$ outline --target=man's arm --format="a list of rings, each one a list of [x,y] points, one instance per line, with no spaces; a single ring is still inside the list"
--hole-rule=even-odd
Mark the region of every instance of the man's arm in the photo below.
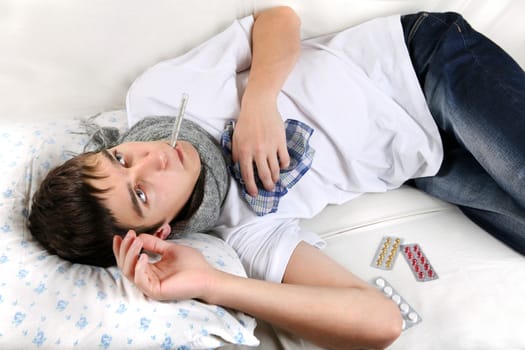
[[[137,236],[131,231],[124,240],[117,235],[114,240],[114,252],[123,274],[148,296],[157,299],[179,299],[194,298],[242,311],[326,348],[337,349],[382,349],[394,341],[401,332],[401,316],[395,304],[315,248],[305,243],[299,244],[291,258],[282,284],[239,277],[216,270],[210,266],[199,252],[191,248],[164,241],[150,235]],[[162,260],[155,264],[149,264],[145,254],[137,258],[141,248],[163,255]]]
[[[289,7],[277,7],[262,12],[256,15],[252,31],[252,61],[247,86],[242,97],[240,113],[233,136],[233,161],[240,164],[242,176],[248,192],[253,196],[257,194],[257,188],[254,179],[254,164],[256,164],[258,175],[267,191],[273,189],[274,183],[278,180],[280,168],[289,166],[289,156],[287,151],[284,127],[282,119],[277,109],[277,96],[287,77],[295,64],[300,52],[300,20],[296,13]]]
[[[213,303],[240,310],[304,338],[324,348],[337,349],[383,349],[393,342],[401,332],[401,315],[394,303],[383,296],[371,286],[364,282],[330,259],[319,250],[305,243],[301,243],[294,252],[287,268],[283,284],[272,283],[253,279],[242,279],[231,275],[223,276],[215,283],[207,302]]]

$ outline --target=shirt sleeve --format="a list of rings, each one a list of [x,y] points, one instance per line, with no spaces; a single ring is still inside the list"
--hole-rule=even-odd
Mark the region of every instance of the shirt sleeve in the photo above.
[[[239,95],[237,88],[237,74],[248,69],[251,64],[251,31],[254,21],[253,16],[248,16],[235,22],[222,32],[181,56],[161,62],[148,69],[133,82],[127,94],[126,103],[128,118],[128,123],[130,127],[145,117],[157,115],[176,115],[180,106],[182,93],[187,93],[189,98],[185,115],[196,118],[231,115],[235,119],[238,113]]]
[[[229,229],[224,227],[218,229],[221,238],[237,252],[245,269],[249,277],[278,283],[282,282],[288,263],[295,249],[300,242],[305,242],[320,249],[325,248],[326,242],[316,234],[301,228],[297,219],[267,219],[259,217],[257,220],[253,220]]]

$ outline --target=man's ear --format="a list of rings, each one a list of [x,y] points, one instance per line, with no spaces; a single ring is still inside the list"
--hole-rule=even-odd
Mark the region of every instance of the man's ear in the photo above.
[[[153,235],[165,241],[171,232],[171,227],[168,223],[164,223]]]

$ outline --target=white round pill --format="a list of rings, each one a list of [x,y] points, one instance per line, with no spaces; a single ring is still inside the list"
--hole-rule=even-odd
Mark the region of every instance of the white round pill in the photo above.
[[[402,325],[402,330],[405,330],[406,328],[406,322],[403,318]]]
[[[405,314],[409,311],[410,308],[408,304],[404,303],[402,303],[399,307],[402,313]]]
[[[413,322],[417,322],[418,320],[418,315],[414,312],[410,312],[408,315],[409,320]]]
[[[383,288],[385,285],[385,280],[381,278],[377,278],[375,282],[378,287]]]
[[[401,301],[401,297],[397,294],[395,294],[392,296],[392,300],[398,305],[399,305]]]
[[[390,286],[386,286],[383,290],[385,294],[389,296],[392,295],[393,291],[393,290]]]

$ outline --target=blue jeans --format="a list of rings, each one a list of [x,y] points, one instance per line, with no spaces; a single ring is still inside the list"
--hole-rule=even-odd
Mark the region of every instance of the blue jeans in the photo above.
[[[436,176],[414,179],[409,183],[434,196],[457,205],[471,219],[491,234],[520,253],[525,255],[525,72],[513,59],[494,43],[476,31],[457,13],[420,13],[401,17],[406,42],[412,62],[431,112],[440,130],[444,147],[444,161]]]

